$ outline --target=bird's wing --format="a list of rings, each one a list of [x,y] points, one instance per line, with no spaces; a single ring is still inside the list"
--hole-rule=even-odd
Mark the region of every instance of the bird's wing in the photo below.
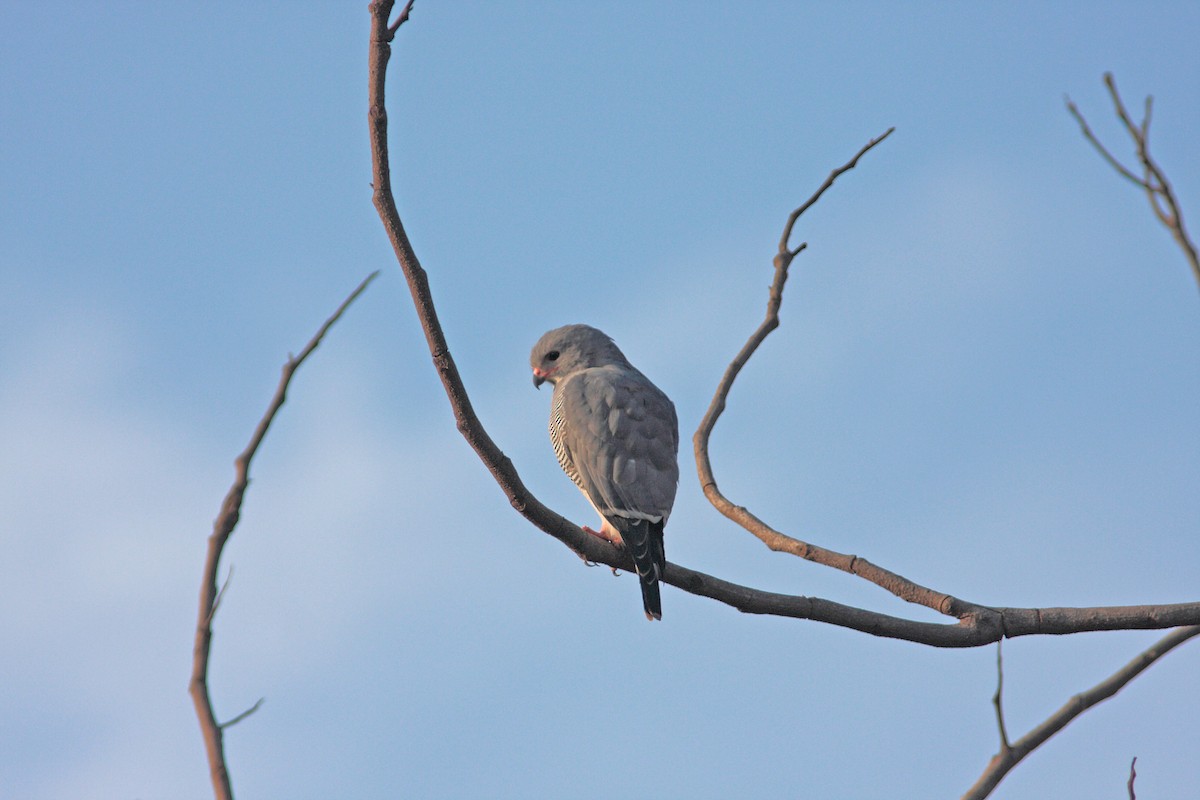
[[[555,410],[560,418],[559,443],[570,463],[563,466],[584,491],[601,515],[665,522],[670,513],[678,484],[678,427],[675,409],[670,400],[636,369],[608,366],[584,370],[556,386]]]

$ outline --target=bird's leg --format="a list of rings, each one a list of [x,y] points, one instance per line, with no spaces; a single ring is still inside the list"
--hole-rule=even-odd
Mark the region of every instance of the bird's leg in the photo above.
[[[620,536],[619,532],[609,524],[607,520],[602,520],[602,525],[599,531],[594,530],[587,526],[582,526],[582,530],[587,533],[610,543],[617,547],[623,547],[624,543]]]
[[[584,532],[612,544],[620,544],[620,542],[614,542],[603,530],[599,531],[595,530],[588,526],[585,525],[580,527]]]
[[[624,548],[624,543],[618,531],[609,524],[608,521],[602,518],[602,525],[599,532],[587,526],[581,526],[582,530],[587,533],[603,540],[619,548]],[[614,576],[619,575],[618,568],[612,567],[612,572]],[[589,562],[589,566],[594,565]]]

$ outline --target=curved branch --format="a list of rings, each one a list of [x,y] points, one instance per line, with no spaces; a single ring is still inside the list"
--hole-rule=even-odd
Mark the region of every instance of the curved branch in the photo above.
[[[216,800],[232,800],[232,790],[223,748],[223,730],[247,717],[261,706],[261,699],[249,709],[225,723],[218,723],[213,709],[207,681],[212,635],[212,623],[229,579],[218,589],[217,583],[218,566],[223,549],[239,520],[242,502],[249,483],[250,464],[276,415],[285,402],[287,390],[294,373],[319,345],[328,331],[378,274],[377,270],[363,280],[321,327],[297,356],[290,356],[283,368],[279,383],[266,412],[258,424],[247,447],[235,460],[235,479],[224,499],[208,543],[207,554],[202,576],[198,616],[194,640],[193,665],[189,687],[205,743]]]
[[[845,164],[833,170],[812,196],[788,216],[774,259],[775,274],[769,292],[765,318],[726,369],[708,409],[693,438],[694,452],[699,480],[705,496],[718,511],[757,537],[772,550],[786,553],[858,576],[879,586],[905,601],[930,608],[940,613],[962,619],[969,617],[981,618],[995,611],[923,586],[857,556],[840,553],[784,534],[768,525],[744,507],[734,504],[719,489],[712,469],[709,447],[712,431],[724,410],[734,381],[768,335],[778,327],[784,287],[791,262],[808,244],[802,243],[794,249],[788,245],[795,225],[802,214],[817,202],[841,175],[854,168],[862,157],[895,130],[891,128],[866,144]]]
[[[962,796],[964,800],[981,800],[989,795],[1007,774],[1024,758],[1088,709],[1110,698],[1162,656],[1200,633],[1200,626],[1191,626],[1173,631],[1143,652],[1107,679],[1089,689],[1074,696],[1056,712],[1027,734],[994,756],[977,782]],[[1131,794],[1133,778],[1131,774],[1129,787]]]
[[[987,608],[940,595],[929,605],[959,620],[948,624],[918,622],[856,608],[817,598],[779,594],[739,585],[669,562],[662,580],[693,594],[711,598],[744,612],[809,619],[869,633],[941,647],[967,647],[985,645],[1006,636],[1073,633],[1088,630],[1175,627],[1184,624],[1200,624],[1200,603],[1145,607],[1034,609]],[[386,71],[396,26],[389,23],[394,0],[377,0],[368,7],[372,18],[368,70],[369,121],[374,191],[372,199],[406,280],[433,361],[461,433],[496,481],[514,509],[533,525],[568,546],[584,560],[626,570],[632,569],[632,561],[624,551],[590,535],[537,500],[524,485],[511,461],[492,440],[475,413],[448,346],[436,312],[427,277],[404,230],[392,193],[388,149],[388,116],[385,105]],[[854,574],[878,572],[880,585],[887,585],[890,573],[853,556],[837,555]],[[914,594],[901,587],[894,590],[900,597],[925,597],[920,586]],[[781,248],[795,256],[804,246],[788,251],[786,234]],[[830,186],[837,175],[853,166],[853,161],[826,181]],[[895,575],[899,587],[905,580]],[[860,155],[881,139],[861,150]]]
[[[773,551],[789,553],[813,562],[854,574],[880,586],[900,598],[957,618],[986,611],[983,607],[925,587],[857,556],[839,553],[786,535],[774,529],[745,508],[730,501],[719,489],[712,469],[709,446],[712,431],[724,410],[734,381],[768,335],[778,327],[784,287],[791,261],[808,246],[805,242],[793,249],[789,244],[795,224],[803,213],[816,203],[841,175],[854,168],[862,157],[895,130],[891,128],[866,144],[845,164],[833,170],[812,196],[788,216],[773,263],[775,272],[769,291],[765,318],[726,369],[707,411],[693,437],[694,452],[699,480],[704,494],[718,511],[757,537]]]

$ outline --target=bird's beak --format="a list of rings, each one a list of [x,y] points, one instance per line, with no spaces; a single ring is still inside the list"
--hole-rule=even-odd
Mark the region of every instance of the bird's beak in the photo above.
[[[540,390],[540,387],[547,379],[544,373],[539,369],[534,369],[532,379],[534,387]]]

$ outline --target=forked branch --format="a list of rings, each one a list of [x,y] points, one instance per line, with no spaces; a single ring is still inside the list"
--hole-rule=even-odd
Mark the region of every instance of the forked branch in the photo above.
[[[1186,230],[1181,210],[1172,187],[1164,172],[1149,152],[1149,133],[1153,98],[1149,95],[1145,100],[1143,118],[1141,124],[1135,124],[1120,96],[1111,73],[1105,73],[1104,81],[1114,106],[1114,111],[1133,143],[1138,166],[1136,171],[1127,167],[1100,142],[1075,104],[1067,97],[1065,101],[1068,110],[1078,123],[1085,138],[1117,173],[1143,190],[1156,217],[1169,231],[1184,253],[1200,288],[1200,255]]]
[[[278,412],[285,402],[287,390],[295,372],[319,345],[328,331],[379,273],[375,271],[360,283],[296,356],[290,356],[283,368],[279,383],[266,412],[259,422],[246,448],[235,460],[235,479],[224,499],[210,535],[202,577],[189,692],[193,700],[205,744],[215,796],[219,800],[231,800],[233,795],[223,747],[223,731],[256,711],[263,701],[259,700],[250,709],[222,724],[216,720],[208,685],[208,671],[211,648],[213,620],[229,579],[218,589],[217,580],[219,564],[223,549],[239,520],[243,499],[249,484],[249,470],[251,462]]]
[[[1088,709],[1112,697],[1153,663],[1179,645],[1200,634],[1200,626],[1191,626],[1172,631],[1104,681],[1072,697],[1057,711],[1035,728],[1008,747],[1003,747],[991,760],[979,779],[963,796],[963,800],[981,800],[989,795],[1006,775],[1024,758]],[[1132,774],[1129,787],[1132,794]]]

